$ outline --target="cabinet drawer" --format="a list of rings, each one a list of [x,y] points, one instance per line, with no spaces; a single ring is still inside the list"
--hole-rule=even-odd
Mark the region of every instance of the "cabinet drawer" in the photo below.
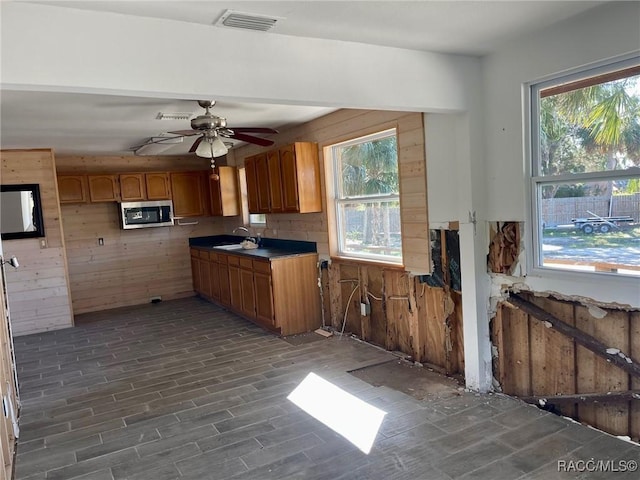
[[[228,258],[228,264],[230,265],[234,265],[238,266],[240,261],[240,258],[238,257],[233,255],[229,255]]]
[[[241,258],[239,259],[240,263],[240,267],[245,269],[252,270],[253,268],[253,263],[252,259],[248,258]]]
[[[200,250],[199,253],[199,257],[202,259],[208,260],[209,258],[209,252],[205,250]]]
[[[266,261],[253,260],[253,271],[263,273],[267,274],[271,274],[271,267],[270,262]]]
[[[199,250],[194,248],[191,248],[190,251],[191,256],[194,257],[199,257]]]
[[[218,262],[218,254],[214,252],[209,252],[209,260],[213,262]]]
[[[225,254],[218,253],[217,255],[218,257],[218,263],[226,265],[227,263],[228,265],[228,260],[229,256]]]

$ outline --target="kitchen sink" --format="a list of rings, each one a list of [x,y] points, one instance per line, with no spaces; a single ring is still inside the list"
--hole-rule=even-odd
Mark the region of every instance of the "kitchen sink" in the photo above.
[[[213,247],[216,248],[226,250],[238,250],[243,248],[241,244],[231,244],[229,245],[221,245]]]

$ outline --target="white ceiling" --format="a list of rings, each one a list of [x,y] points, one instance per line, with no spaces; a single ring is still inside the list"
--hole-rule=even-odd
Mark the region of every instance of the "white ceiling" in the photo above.
[[[448,1],[114,1],[44,1],[26,2],[146,17],[153,17],[209,25],[213,25],[227,9],[257,14],[265,14],[281,18],[271,32],[294,37],[307,37],[356,42],[409,49],[468,55],[484,55],[512,38],[540,29],[604,3],[599,1]],[[194,116],[203,112],[194,100],[173,100],[70,93],[32,92],[1,90],[0,140],[2,148],[54,148],[58,153],[111,154],[131,154],[131,147],[163,132],[188,129],[189,121],[155,120],[159,112],[189,112]],[[260,126],[280,128],[306,122],[330,112],[329,108],[268,104],[219,102],[212,112],[226,118],[229,126],[246,127]],[[186,153],[193,139],[186,138],[184,143],[167,150],[166,154]]]

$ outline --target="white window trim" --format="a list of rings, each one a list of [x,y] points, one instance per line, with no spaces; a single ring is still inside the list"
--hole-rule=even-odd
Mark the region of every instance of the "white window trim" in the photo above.
[[[397,257],[395,256],[344,251],[343,247],[344,243],[343,230],[340,226],[343,220],[340,205],[347,203],[372,203],[382,201],[396,201],[400,204],[400,193],[347,197],[341,198],[339,194],[342,177],[338,174],[337,161],[335,154],[335,149],[378,139],[395,136],[397,143],[398,133],[396,126],[368,134],[364,134],[354,138],[329,145],[325,148],[325,152],[329,154],[328,163],[331,174],[331,189],[333,204],[333,211],[336,253],[338,257],[346,259],[353,259],[377,263],[383,263],[395,266],[403,266],[403,256]],[[399,164],[399,152],[396,158]]]
[[[562,74],[553,75],[523,84],[523,114],[525,157],[525,178],[526,210],[525,215],[526,227],[524,236],[527,284],[535,291],[556,291],[567,295],[598,299],[608,303],[626,304],[636,308],[640,306],[639,284],[638,277],[605,272],[585,272],[541,266],[540,261],[541,243],[539,237],[541,233],[538,227],[537,179],[546,178],[545,182],[567,180],[596,179],[640,174],[640,169],[636,167],[624,170],[555,176],[538,177],[538,135],[533,133],[538,127],[539,112],[537,92],[541,89],[558,83],[560,79],[569,82],[634,65],[638,63],[638,52],[613,59],[573,69]],[[602,288],[604,280],[606,288]]]

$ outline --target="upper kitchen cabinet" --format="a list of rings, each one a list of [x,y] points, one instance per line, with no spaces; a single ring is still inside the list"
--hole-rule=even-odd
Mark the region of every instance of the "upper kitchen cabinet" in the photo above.
[[[169,174],[164,172],[158,173],[145,173],[145,181],[147,196],[147,200],[162,200],[171,198],[171,194]]]
[[[241,213],[240,209],[237,170],[235,167],[227,166],[217,166],[214,171],[218,176],[218,179],[210,178],[211,208],[211,212],[213,216],[236,216]]]
[[[59,192],[59,199],[61,204],[74,203],[86,203],[88,200],[88,192],[87,179],[85,175],[63,175],[57,175],[58,190]]]
[[[290,145],[284,146],[266,153],[247,158],[245,162],[247,177],[249,204],[251,213],[309,213],[322,211],[319,168],[317,144],[310,142],[297,142]],[[252,205],[256,207],[255,211],[251,209]]]
[[[268,213],[272,213],[270,198],[270,193],[271,189],[269,179],[267,155],[263,153],[245,159],[245,166],[249,212],[255,214]]]
[[[89,198],[92,203],[107,202],[120,201],[120,195],[118,183],[118,175],[88,175]]]
[[[210,214],[209,187],[208,181],[209,177],[208,171],[199,171],[195,172],[175,172],[170,174],[170,181],[172,194],[174,213],[174,217],[190,217],[205,216]]]
[[[120,182],[121,198],[122,201],[139,201],[146,200],[147,196],[146,191],[145,176],[141,173],[133,174],[121,174],[119,177]]]
[[[169,179],[169,174],[165,172],[155,172],[151,173],[128,173],[119,175],[121,195],[122,202],[123,201],[163,200],[171,198]]]

